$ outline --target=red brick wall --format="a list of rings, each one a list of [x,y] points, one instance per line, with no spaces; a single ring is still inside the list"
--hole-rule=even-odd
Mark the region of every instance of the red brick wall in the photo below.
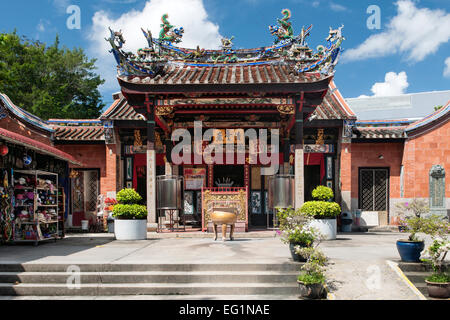
[[[340,175],[341,187],[341,191],[351,191],[351,173],[352,158],[351,154],[352,150],[352,146],[355,144],[347,143],[342,143],[341,145],[340,164]]]
[[[441,164],[444,168],[446,173],[446,188],[445,193],[447,198],[450,197],[450,183],[448,183],[450,175],[450,121],[436,127],[432,130],[420,135],[413,136],[405,143],[405,153],[403,162],[405,175],[404,180],[405,189],[404,198],[429,198],[429,171],[433,165]]]
[[[106,156],[105,154],[106,160],[106,176],[104,180],[104,188],[102,193],[117,191],[117,180],[118,176],[117,176],[119,168],[117,168],[117,145],[105,145]]]
[[[358,199],[358,189],[359,167],[385,167],[390,169],[390,198],[400,198],[400,169],[403,157],[403,143],[353,143],[351,144],[342,144],[340,173],[341,175],[341,191],[351,191],[351,199]],[[383,155],[383,159],[379,159],[379,155]]]
[[[115,158],[115,152],[112,157],[109,154],[109,149],[103,144],[93,144],[91,145],[57,145],[57,148],[72,155],[79,161],[83,163],[82,167],[74,165],[70,165],[70,167],[79,168],[100,169],[100,192],[105,195],[110,191],[116,191],[116,165],[110,159]]]

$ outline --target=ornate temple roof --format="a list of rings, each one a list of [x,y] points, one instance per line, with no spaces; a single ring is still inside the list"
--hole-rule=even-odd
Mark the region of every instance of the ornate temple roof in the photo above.
[[[357,119],[351,108],[347,104],[333,82],[330,82],[329,89],[323,101],[316,109],[313,113],[315,119],[320,120],[340,120]],[[134,108],[128,104],[127,100],[120,94],[115,97],[117,98],[113,103],[100,117],[101,120],[143,120],[142,116],[136,112]],[[227,105],[217,105],[216,107],[220,109],[225,109]]]
[[[325,77],[319,73],[296,74],[288,65],[277,64],[247,65],[245,66],[232,64],[200,67],[183,65],[167,64],[161,70],[159,74],[154,77],[146,76],[129,76],[119,75],[119,79],[126,82],[145,84],[160,84],[158,85],[169,84],[251,84],[274,83],[308,83],[322,80]]]
[[[100,116],[100,120],[143,120],[142,116],[136,112],[134,108],[128,104],[127,100],[120,94],[110,107]]]
[[[291,13],[288,9],[284,9],[282,18],[278,20],[278,25],[269,25],[269,31],[275,38],[273,45],[252,49],[233,49],[232,41],[234,37],[222,39],[222,45],[220,50],[208,50],[203,48],[189,49],[173,45],[182,41],[184,28],[175,28],[169,23],[167,13],[162,18],[162,28],[157,39],[152,37],[152,32],[142,29],[148,46],[140,49],[135,53],[124,51],[123,46],[125,42],[123,34],[110,29],[111,35],[107,40],[112,47],[111,51],[116,59],[118,67],[118,78],[125,83],[146,84],[254,84],[269,83],[305,83],[318,81],[332,76],[339,57],[343,40],[342,31],[343,26],[337,29],[330,29],[325,45],[318,46],[315,51],[309,47],[306,41],[313,26],[302,29],[299,35],[294,35],[291,20]]]
[[[72,127],[74,126],[69,127],[57,126],[59,127],[54,127],[55,131],[55,140],[65,140],[80,141],[84,140],[93,141],[105,141],[104,132],[104,126],[78,127]]]
[[[381,127],[359,127],[358,125],[357,130],[358,134],[354,134],[352,138],[367,139],[397,139],[406,138],[405,131],[406,126]]]
[[[87,120],[80,119],[76,120],[56,119],[50,119],[48,122],[55,132],[54,136],[55,140],[76,141],[105,141],[104,132],[104,127],[102,123],[99,119],[85,119]]]

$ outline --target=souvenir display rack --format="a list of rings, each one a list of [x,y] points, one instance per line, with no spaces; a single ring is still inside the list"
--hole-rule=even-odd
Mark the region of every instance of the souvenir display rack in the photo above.
[[[33,242],[36,246],[40,241],[56,240],[58,237],[58,174],[35,170],[12,170],[12,185],[13,189],[12,200],[12,206],[15,219],[12,243],[13,242],[17,243],[22,242]]]

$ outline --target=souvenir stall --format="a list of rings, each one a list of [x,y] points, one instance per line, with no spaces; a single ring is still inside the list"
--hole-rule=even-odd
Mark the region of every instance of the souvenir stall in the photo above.
[[[65,237],[64,223],[67,216],[68,199],[67,195],[69,188],[68,163],[79,164],[72,156],[53,147],[52,135],[53,131],[45,122],[15,106],[7,96],[0,94],[0,232],[0,243],[12,243],[29,242],[37,245],[40,241],[54,240]]]
[[[1,146],[3,152],[0,161],[1,174],[0,178],[1,184],[0,190],[1,200],[0,210],[1,216],[1,241],[14,243],[23,242],[30,242],[37,244],[42,241],[59,239],[65,236],[64,224],[66,215],[67,199],[65,190],[68,186],[67,162],[29,150],[25,147],[3,142]],[[4,153],[7,148],[9,153]]]

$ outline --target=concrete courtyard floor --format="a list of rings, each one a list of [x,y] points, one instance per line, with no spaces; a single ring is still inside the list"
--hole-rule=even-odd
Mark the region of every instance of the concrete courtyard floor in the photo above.
[[[40,244],[39,246],[0,246],[0,263],[26,263],[49,264],[55,263],[86,264],[154,264],[189,263],[292,263],[288,246],[282,243],[274,231],[263,231],[236,235],[235,241],[214,242],[211,235],[202,233],[162,234],[149,233],[147,241],[116,241],[110,234],[73,234],[62,240]],[[395,243],[399,239],[405,238],[405,234],[395,233],[368,233],[340,233],[336,241],[324,241],[319,245],[330,259],[330,265],[327,273],[329,279],[328,286],[331,292],[330,298],[338,300],[358,299],[371,300],[411,300],[424,299],[407,282],[389,261],[398,262],[399,258]],[[163,299],[163,296],[153,297],[140,296],[139,299]],[[126,297],[104,297],[108,299],[122,299]],[[208,298],[191,296],[185,299]],[[18,297],[17,299],[27,299],[27,297]],[[431,239],[426,239],[427,245]],[[263,299],[265,297],[252,297]]]

